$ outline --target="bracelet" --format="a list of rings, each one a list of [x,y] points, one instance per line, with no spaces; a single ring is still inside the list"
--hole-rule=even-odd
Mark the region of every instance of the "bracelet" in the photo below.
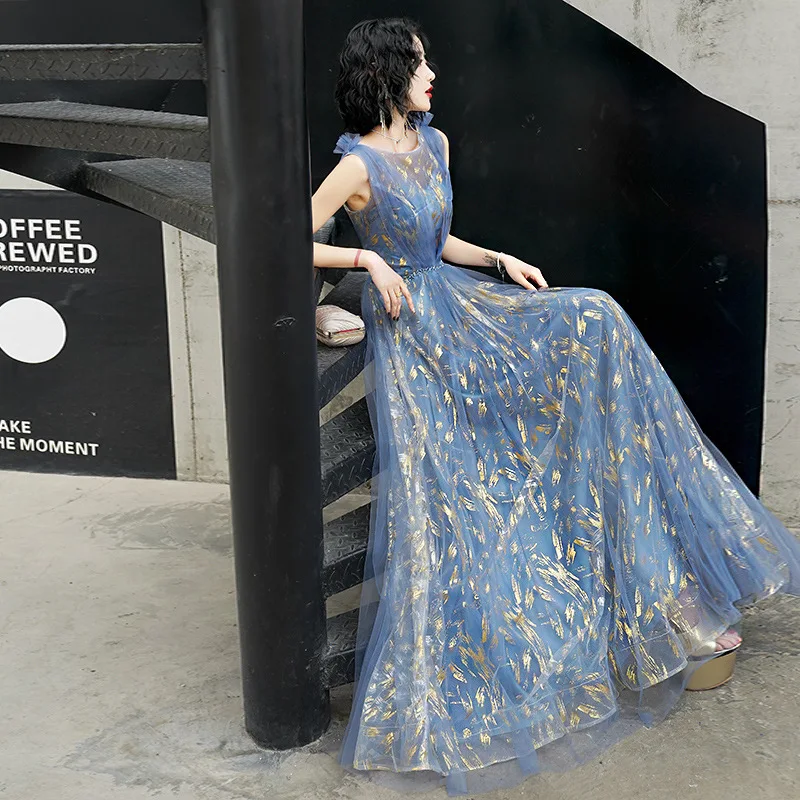
[[[358,267],[359,266],[359,262],[360,256],[362,252],[362,249],[358,249],[354,260],[354,267]]]
[[[497,268],[501,275],[501,276],[505,276],[506,270],[502,263],[502,259],[507,257],[504,253],[497,253]]]

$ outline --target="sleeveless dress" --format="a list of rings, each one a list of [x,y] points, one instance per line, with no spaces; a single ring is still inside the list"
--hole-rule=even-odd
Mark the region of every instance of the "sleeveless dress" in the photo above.
[[[713,640],[741,618],[741,606],[781,591],[800,595],[800,543],[758,500],[700,428],[652,350],[622,307],[605,290],[559,287],[535,291],[441,261],[452,218],[452,189],[441,138],[427,115],[419,127],[419,147],[408,153],[382,152],[360,143],[359,135],[343,134],[334,152],[362,159],[368,171],[372,196],[363,210],[347,210],[364,248],[377,251],[407,282],[417,311],[413,315],[404,300],[399,320],[391,319],[372,280],[365,283],[361,299],[367,334],[367,399],[377,447],[373,472],[368,555],[359,618],[353,704],[338,760],[347,769],[428,774],[454,794],[482,791],[544,769],[569,769],[633,731],[661,719],[679,698],[702,642]],[[503,778],[492,777],[491,766],[502,766]]]

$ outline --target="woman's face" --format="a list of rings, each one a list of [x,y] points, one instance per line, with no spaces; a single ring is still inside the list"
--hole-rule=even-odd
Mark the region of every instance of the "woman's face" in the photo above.
[[[424,48],[418,37],[414,37],[415,46],[420,56],[420,63],[412,79],[409,91],[409,110],[425,112],[431,110],[432,90],[432,84],[436,76],[427,63]]]

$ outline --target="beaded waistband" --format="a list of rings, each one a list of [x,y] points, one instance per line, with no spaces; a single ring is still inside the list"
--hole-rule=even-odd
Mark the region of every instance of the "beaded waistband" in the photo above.
[[[444,262],[440,261],[438,264],[420,266],[414,265],[393,266],[392,268],[396,271],[402,274],[412,274],[414,273],[440,269],[444,266]]]

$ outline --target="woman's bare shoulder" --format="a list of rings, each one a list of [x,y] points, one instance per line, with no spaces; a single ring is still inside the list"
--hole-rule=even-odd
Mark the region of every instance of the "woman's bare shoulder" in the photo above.
[[[365,162],[355,153],[345,155],[324,179],[312,196],[312,202],[315,224],[320,223],[336,213],[347,200],[356,195],[362,196],[368,191],[369,181],[368,172]]]
[[[342,158],[333,171],[335,173],[338,169],[340,175],[365,178],[369,176],[367,166],[364,160],[357,151],[354,151],[342,157]]]
[[[348,197],[355,192],[357,188],[366,183],[369,178],[367,165],[356,151],[343,156],[322,182],[320,189],[326,189],[337,186],[336,191],[344,190]]]
[[[450,145],[449,140],[445,133],[441,129],[430,126],[430,130],[434,131],[441,137],[443,145],[445,157],[448,164],[449,160]]]

